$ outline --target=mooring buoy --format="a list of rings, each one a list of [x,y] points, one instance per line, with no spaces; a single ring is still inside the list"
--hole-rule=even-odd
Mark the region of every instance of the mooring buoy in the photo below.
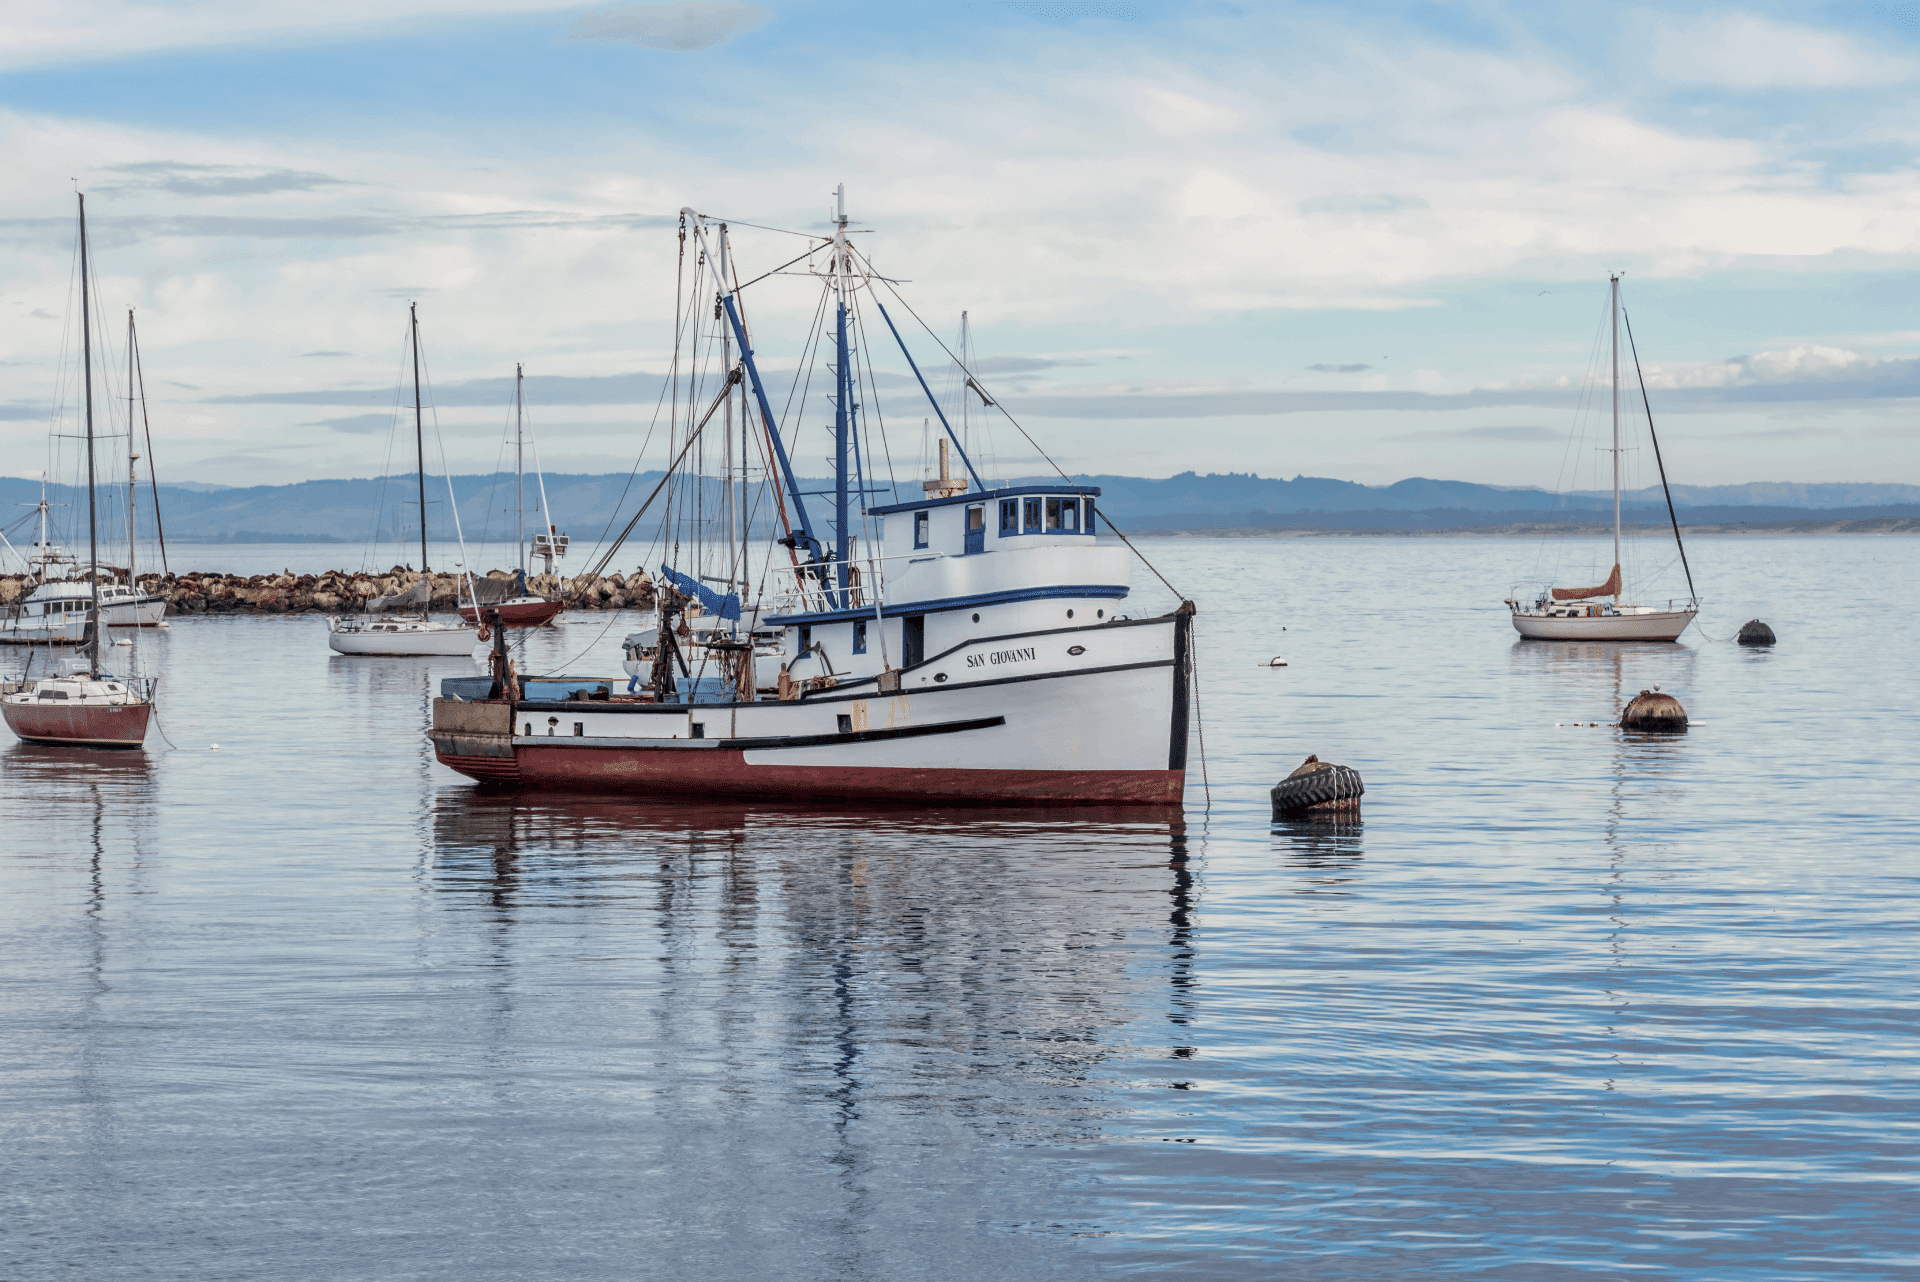
[[[1677,698],[1656,690],[1650,691],[1644,690],[1626,705],[1620,723],[1621,728],[1637,731],[1672,732],[1686,731],[1688,725],[1687,713]]]
[[[1775,634],[1768,625],[1757,619],[1752,619],[1742,626],[1736,638],[1739,645],[1747,646],[1770,646],[1776,643]]]
[[[1296,817],[1315,814],[1358,812],[1365,788],[1359,773],[1351,767],[1321,762],[1316,755],[1311,755],[1270,791],[1275,817]]]

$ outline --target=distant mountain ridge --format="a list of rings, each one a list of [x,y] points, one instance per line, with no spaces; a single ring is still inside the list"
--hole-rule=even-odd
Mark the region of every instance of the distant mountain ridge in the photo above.
[[[1102,487],[1102,510],[1123,529],[1145,532],[1237,528],[1438,529],[1543,520],[1592,520],[1612,507],[1610,493],[1567,493],[1415,477],[1382,486],[1298,475],[1290,480],[1235,473],[1202,475],[1190,472],[1162,479],[1082,474],[1072,480]],[[179,542],[332,541],[362,545],[378,532],[386,539],[413,537],[417,519],[407,502],[416,482],[407,476],[317,480],[286,485],[228,488],[193,482],[161,485],[167,539]],[[1758,482],[1732,486],[1674,486],[1681,519],[1696,522],[1775,521],[1815,514],[1847,519],[1920,515],[1920,484]],[[661,475],[656,470],[632,476],[620,473],[548,475],[545,485],[557,522],[579,544],[589,544],[616,521],[623,523]],[[512,476],[497,474],[454,477],[464,534],[474,542],[511,538]],[[39,482],[0,477],[0,529],[18,549],[35,537],[30,506],[39,498]],[[1633,521],[1665,520],[1665,505],[1656,486],[1623,495],[1623,510]],[[446,481],[429,479],[429,537],[450,540],[455,530],[446,510]],[[84,512],[84,489],[52,486],[62,541],[72,543],[72,514]],[[919,479],[896,482],[892,495],[873,494],[871,502],[911,502],[923,497]],[[830,500],[818,495],[807,499],[815,524],[824,524]],[[152,536],[152,516],[144,494],[138,509],[143,536]],[[103,516],[103,529],[124,529],[124,517]],[[1027,477],[1003,483],[1045,485],[1057,478]],[[803,479],[803,490],[824,491],[830,481]],[[117,488],[102,486],[102,497],[117,496]]]

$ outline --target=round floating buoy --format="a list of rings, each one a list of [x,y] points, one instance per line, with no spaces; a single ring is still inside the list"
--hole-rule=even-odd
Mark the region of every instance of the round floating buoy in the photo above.
[[[1775,634],[1769,626],[1756,618],[1744,624],[1737,635],[1737,643],[1744,646],[1770,646],[1776,643]]]
[[[1358,772],[1350,767],[1321,762],[1315,754],[1311,756],[1271,790],[1271,799],[1276,817],[1337,812],[1357,812],[1365,786]]]
[[[1688,719],[1685,709],[1675,697],[1655,690],[1642,692],[1628,703],[1623,712],[1620,724],[1623,729],[1658,732],[1678,732],[1687,730]]]
[[[1264,666],[1275,668],[1288,667],[1288,662],[1284,657],[1278,656],[1273,656]]]

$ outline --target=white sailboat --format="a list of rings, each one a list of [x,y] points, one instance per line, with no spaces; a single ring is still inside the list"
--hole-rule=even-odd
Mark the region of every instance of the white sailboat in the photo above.
[[[1674,642],[1698,615],[1698,604],[1670,496],[1667,492],[1667,506],[1674,537],[1687,576],[1689,597],[1684,607],[1668,602],[1664,607],[1630,602],[1623,585],[1621,498],[1620,276],[1611,275],[1609,301],[1611,329],[1613,556],[1612,570],[1604,582],[1587,588],[1545,585],[1531,602],[1517,595],[1506,599],[1513,626],[1523,637],[1545,640]],[[1648,424],[1658,462],[1659,452],[1649,407]],[[1667,491],[1663,460],[1659,464],[1663,492]]]
[[[552,557],[565,555],[566,536],[558,534],[547,505],[543,474],[539,471],[536,452],[536,476],[543,527],[531,546],[526,533],[524,386],[524,367],[516,362],[515,401],[515,473],[517,566],[515,580],[510,583],[480,578],[471,579],[472,601],[458,610],[461,618],[476,624],[512,627],[535,627],[549,624],[564,610],[565,602],[533,594],[527,584],[529,551],[546,556],[548,575],[552,573]]]
[[[672,509],[681,520],[707,520],[709,534],[663,522],[660,547],[708,560],[679,570],[661,564],[657,630],[626,638],[631,694],[579,692],[568,700],[526,698],[505,641],[496,633],[492,689],[484,699],[436,699],[430,736],[439,761],[480,781],[540,788],[609,790],[649,798],[732,795],[932,802],[1056,802],[1178,805],[1183,795],[1188,747],[1193,603],[1143,618],[1129,608],[1131,551],[1096,540],[1096,487],[1070,483],[992,486],[982,480],[879,295],[894,288],[853,245],[842,192],[829,236],[806,253],[823,294],[807,346],[832,350],[821,378],[832,377],[832,519],[816,524],[791,460],[805,395],[785,428],[774,412],[745,322],[726,224],[683,210],[692,284],[681,314],[718,322],[698,336],[700,403],[676,401],[676,455],[621,537],[631,532],[676,475],[686,500]],[[897,494],[881,470],[879,395],[863,334],[896,341],[965,472],[926,483],[918,500],[864,506],[867,493]],[[748,444],[764,462],[765,502],[716,504],[695,451],[711,424],[727,431],[736,399],[742,411],[739,459],[723,453],[719,469],[745,493]],[[757,574],[744,554],[756,506],[779,536],[754,539]],[[699,604],[701,626],[674,623]],[[777,636],[779,666],[762,662]]]
[[[88,748],[141,748],[153,710],[157,681],[105,669],[103,650],[105,627],[100,576],[97,570],[83,582],[68,580],[42,587],[60,589],[58,597],[42,599],[43,632],[58,618],[63,628],[78,620],[82,630],[80,655],[64,660],[53,674],[0,681],[0,716],[14,734],[27,743]],[[99,566],[99,534],[91,299],[92,282],[83,193],[78,196],[84,434],[88,501],[89,565]],[[40,551],[44,556],[50,548],[43,529]],[[48,607],[56,600],[62,608],[56,611]]]
[[[477,628],[431,619],[431,575],[428,559],[423,422],[417,308],[409,303],[409,329],[415,397],[416,452],[420,519],[421,569],[419,579],[406,590],[369,601],[362,614],[329,618],[329,648],[343,655],[416,656],[469,656],[477,640]]]

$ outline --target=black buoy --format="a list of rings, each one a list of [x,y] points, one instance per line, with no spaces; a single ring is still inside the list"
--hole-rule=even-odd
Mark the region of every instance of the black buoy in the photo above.
[[[1744,624],[1737,635],[1737,643],[1744,646],[1770,646],[1776,643],[1775,634],[1769,626],[1756,618]]]
[[[1365,789],[1359,773],[1350,767],[1321,762],[1316,755],[1312,755],[1270,791],[1275,817],[1298,817],[1312,814],[1357,812]]]
[[[1675,697],[1658,691],[1643,691],[1629,702],[1623,712],[1620,725],[1623,729],[1657,732],[1684,732],[1689,725],[1686,710]]]

